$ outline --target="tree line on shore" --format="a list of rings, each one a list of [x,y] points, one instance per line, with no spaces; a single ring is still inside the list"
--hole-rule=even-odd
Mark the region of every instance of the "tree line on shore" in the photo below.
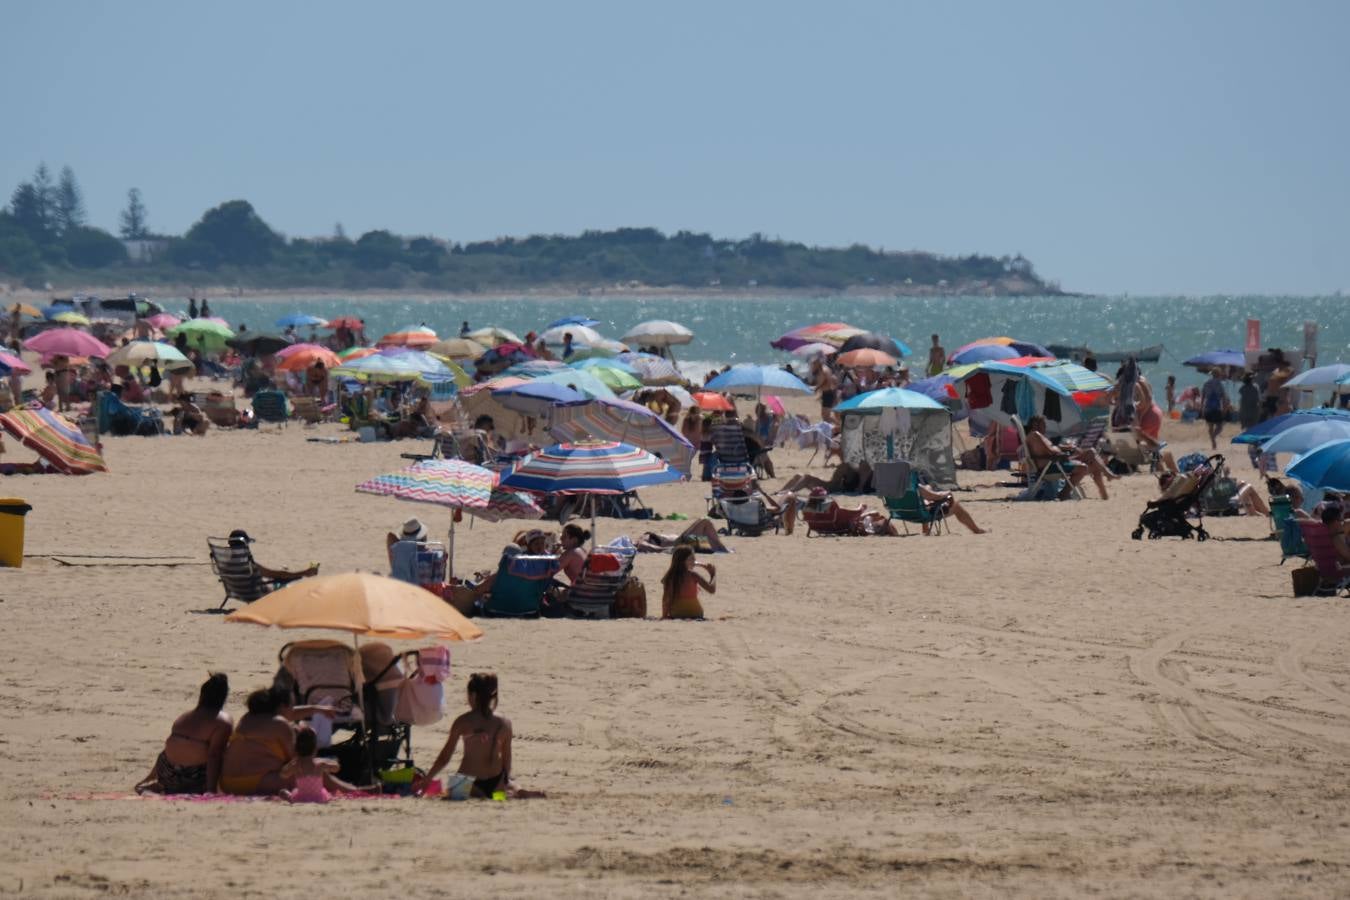
[[[587,231],[578,236],[544,235],[461,243],[428,236],[402,236],[380,228],[350,239],[339,223],[328,237],[290,239],[270,227],[247,200],[229,200],[207,211],[181,236],[154,233],[139,189],[130,189],[117,236],[89,224],[78,179],[68,165],[54,179],[44,163],[30,180],[17,185],[0,215],[0,276],[36,287],[45,283],[230,284],[258,288],[319,287],[465,291],[542,286],[646,285],[697,288],[714,286],[842,289],[855,286],[970,287],[996,291],[1013,284],[1018,291],[1053,292],[1024,257],[975,255],[948,257],[919,251],[889,252],[858,244],[843,248],[824,248],[754,235],[735,241],[683,230],[670,235],[645,227]]]

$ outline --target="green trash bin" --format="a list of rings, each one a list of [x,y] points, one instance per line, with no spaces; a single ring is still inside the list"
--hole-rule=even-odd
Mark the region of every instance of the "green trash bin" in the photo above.
[[[0,498],[0,566],[17,568],[22,566],[24,551],[24,536],[25,516],[33,508],[23,500],[15,498]]]

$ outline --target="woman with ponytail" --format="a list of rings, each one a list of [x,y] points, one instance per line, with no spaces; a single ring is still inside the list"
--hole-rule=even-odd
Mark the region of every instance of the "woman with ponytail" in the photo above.
[[[455,719],[446,742],[430,769],[416,780],[414,787],[419,794],[449,763],[461,739],[465,745],[457,772],[474,778],[473,797],[488,798],[499,792],[505,793],[510,786],[512,727],[509,720],[496,714],[498,698],[498,681],[495,673],[474,673],[468,681],[467,698],[470,710]]]

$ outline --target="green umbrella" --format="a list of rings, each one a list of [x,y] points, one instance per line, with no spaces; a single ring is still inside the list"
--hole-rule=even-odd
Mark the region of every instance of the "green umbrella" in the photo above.
[[[169,337],[176,338],[180,333],[186,336],[189,347],[208,352],[219,352],[225,349],[228,340],[235,336],[233,331],[223,324],[205,319],[189,319],[165,332]]]

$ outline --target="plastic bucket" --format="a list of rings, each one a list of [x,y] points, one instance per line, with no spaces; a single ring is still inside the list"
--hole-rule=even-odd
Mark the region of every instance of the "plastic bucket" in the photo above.
[[[0,498],[0,566],[19,568],[23,565],[25,516],[32,509],[31,505],[20,499],[12,498]]]

